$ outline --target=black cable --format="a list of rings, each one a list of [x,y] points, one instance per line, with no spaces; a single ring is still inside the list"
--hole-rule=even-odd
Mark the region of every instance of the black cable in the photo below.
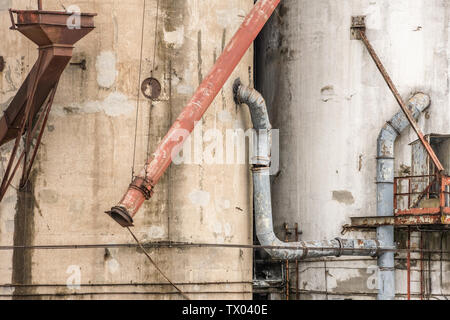
[[[146,256],[153,265],[164,278],[181,294],[186,300],[190,300],[183,291],[168,278],[165,274],[158,266],[153,260],[151,257],[137,238],[128,226],[127,228],[128,230],[131,235],[139,246],[143,251]]]

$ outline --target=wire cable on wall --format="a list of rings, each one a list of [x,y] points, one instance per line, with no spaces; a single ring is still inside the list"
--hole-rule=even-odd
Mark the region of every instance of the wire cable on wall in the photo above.
[[[146,0],[143,0],[142,24],[141,36],[140,55],[139,69],[138,82],[137,98],[136,117],[135,121],[134,146],[133,154],[132,175],[131,180],[133,180],[135,175],[135,163],[136,159],[137,139],[137,135],[139,115],[140,101],[140,88],[141,82],[142,66],[143,48],[144,40],[145,22]]]
[[[165,279],[183,296],[186,300],[190,300],[181,290],[178,286],[173,283],[158,266],[154,261],[134,234],[128,226],[127,228],[131,235],[134,239],[138,245],[143,251],[146,256],[152,264],[164,278]]]

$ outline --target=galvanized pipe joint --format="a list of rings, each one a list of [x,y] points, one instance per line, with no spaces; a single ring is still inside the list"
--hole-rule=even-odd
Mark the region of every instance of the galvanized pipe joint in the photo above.
[[[377,172],[376,176],[377,186],[377,215],[385,217],[394,216],[394,167],[395,157],[394,146],[396,140],[410,125],[403,111],[399,111],[390,121],[388,121],[381,131],[377,143]],[[379,274],[379,289],[378,300],[393,300],[395,297],[395,277],[394,252],[387,252],[380,255],[378,260]],[[431,101],[429,96],[423,93],[416,93],[409,101],[408,105],[413,117],[417,120],[420,114],[430,106]],[[385,243],[389,246],[394,246],[394,226],[382,226],[377,229],[377,237],[378,241]]]

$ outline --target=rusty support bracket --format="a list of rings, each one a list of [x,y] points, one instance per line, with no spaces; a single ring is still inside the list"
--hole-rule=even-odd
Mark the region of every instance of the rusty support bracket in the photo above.
[[[415,120],[409,109],[401,97],[397,89],[385,68],[368,39],[365,32],[366,31],[365,20],[361,15],[357,17],[352,17],[352,23],[351,32],[356,34],[355,39],[359,39],[362,40],[368,51],[391,91],[410,124],[412,128],[413,128],[422,144],[435,165],[438,172],[442,174],[445,170],[443,166],[425,137]]]
[[[351,28],[351,39],[354,40],[362,40],[361,36],[360,35],[360,31],[364,31],[364,33],[366,29],[365,20],[366,16],[354,16],[352,17]]]
[[[71,62],[70,65],[73,66],[77,66],[84,71],[87,70],[87,63],[86,59],[82,59],[80,62],[74,63],[76,62]]]
[[[12,9],[9,9],[9,12],[11,23],[12,24],[10,28],[11,30],[15,30],[17,29],[15,20],[14,19],[13,11],[14,12]]]

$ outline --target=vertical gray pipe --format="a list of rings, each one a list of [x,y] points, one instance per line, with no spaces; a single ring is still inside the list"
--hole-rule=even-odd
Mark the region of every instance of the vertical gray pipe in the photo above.
[[[399,111],[382,129],[378,138],[377,147],[377,216],[394,216],[394,164],[395,158],[394,145],[396,140],[409,125],[407,118],[402,111]],[[378,296],[378,300],[391,300],[395,299],[395,277],[394,252],[386,252],[379,255],[378,262],[379,271],[378,276],[379,291]],[[422,93],[416,93],[409,101],[409,107],[416,120],[422,112],[430,106],[430,97]],[[394,246],[394,226],[384,226],[377,229],[377,240],[389,246]]]
[[[283,248],[270,249],[266,249],[272,258],[282,260],[299,260],[308,258],[312,258],[334,256],[376,256],[380,250],[393,249],[392,247],[386,247],[382,242],[378,242],[374,240],[365,240],[343,239],[337,238],[332,240],[289,242],[283,242],[274,234],[273,223],[271,197],[270,174],[271,125],[269,119],[265,102],[261,94],[255,90],[242,85],[238,79],[234,86],[235,99],[238,104],[243,103],[247,104],[250,110],[253,124],[256,132],[256,143],[254,143],[253,158],[253,191],[256,234],[261,246],[279,247]]]

